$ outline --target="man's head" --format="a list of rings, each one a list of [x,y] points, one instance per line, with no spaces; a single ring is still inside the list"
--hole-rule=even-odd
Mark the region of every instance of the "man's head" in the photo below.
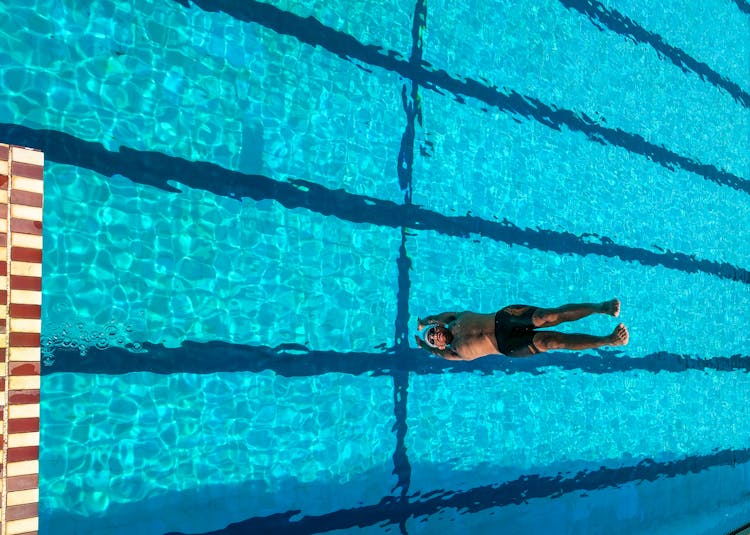
[[[425,342],[430,346],[441,350],[445,349],[449,341],[450,331],[443,326],[439,325],[432,325],[425,330],[424,337]]]

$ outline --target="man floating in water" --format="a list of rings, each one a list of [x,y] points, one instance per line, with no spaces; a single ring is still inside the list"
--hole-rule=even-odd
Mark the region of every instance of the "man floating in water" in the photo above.
[[[622,322],[608,336],[596,336],[584,334],[571,334],[536,330],[555,326],[561,323],[575,321],[593,314],[606,314],[618,318],[620,311],[620,300],[613,299],[600,303],[569,304],[556,308],[541,308],[523,305],[513,305],[503,308],[495,314],[482,314],[470,312],[445,312],[418,320],[418,331],[428,326],[423,339],[415,335],[418,346],[447,360],[472,360],[489,355],[500,354],[512,357],[522,357],[557,349],[582,350],[607,346],[619,346],[628,344],[630,334]]]

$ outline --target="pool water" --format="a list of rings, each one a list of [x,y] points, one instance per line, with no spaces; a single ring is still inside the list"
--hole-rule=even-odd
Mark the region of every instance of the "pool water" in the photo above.
[[[583,0],[507,1],[401,1],[37,0],[33,5],[14,1],[0,5],[0,141],[41,148],[45,153],[40,508],[40,533],[571,533],[723,534],[750,520],[750,363],[743,321],[750,301],[748,251],[750,208],[750,8],[745,0],[713,0],[699,3]],[[468,363],[442,361],[415,347],[416,318],[446,310],[494,311],[513,302],[549,306],[619,297],[631,338],[628,347],[540,355],[526,360],[492,356]],[[608,334],[618,321],[594,315],[560,329]]]

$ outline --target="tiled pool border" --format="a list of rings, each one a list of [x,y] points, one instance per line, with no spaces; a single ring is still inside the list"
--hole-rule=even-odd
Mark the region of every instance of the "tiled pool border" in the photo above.
[[[0,535],[30,535],[38,532],[38,508],[40,365],[42,228],[43,184],[44,155],[41,151],[0,143],[0,402],[3,420],[1,443],[1,474],[2,513]]]

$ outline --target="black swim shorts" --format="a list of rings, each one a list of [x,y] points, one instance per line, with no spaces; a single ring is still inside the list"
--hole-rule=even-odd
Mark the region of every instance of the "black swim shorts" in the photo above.
[[[495,333],[499,351],[506,356],[517,357],[533,355],[540,351],[533,343],[533,338],[536,333],[532,320],[532,316],[538,307],[522,305],[512,305],[499,310],[495,317]]]

